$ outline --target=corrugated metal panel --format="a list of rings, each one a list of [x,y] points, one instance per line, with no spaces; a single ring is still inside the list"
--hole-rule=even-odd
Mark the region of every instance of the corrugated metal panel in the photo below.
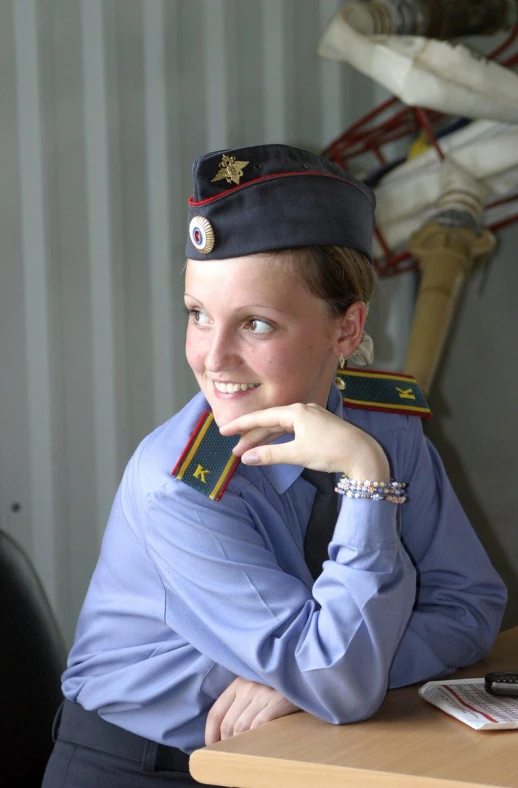
[[[57,569],[53,550],[48,547],[56,517],[55,488],[53,482],[52,390],[51,305],[49,266],[49,250],[45,241],[45,225],[42,132],[42,115],[38,89],[38,58],[37,23],[34,6],[27,4],[15,6],[14,24],[16,84],[18,96],[17,104],[20,192],[21,267],[23,272],[23,295],[25,326],[25,348],[19,360],[26,363],[27,409],[26,417],[29,446],[34,448],[28,455],[26,481],[28,498],[37,504],[39,527],[31,529],[32,547],[39,560],[39,567],[43,577],[48,578],[50,591],[54,595]]]
[[[66,635],[70,640],[123,466],[141,438],[183,404],[196,388],[183,356],[182,270],[187,196],[191,193],[191,161],[206,150],[267,141],[296,143],[318,151],[373,102],[374,86],[343,65],[321,61],[315,54],[320,31],[341,3],[336,0],[0,0],[1,103],[2,109],[0,206],[2,241],[0,292],[1,363],[0,402],[0,520],[32,554]]]

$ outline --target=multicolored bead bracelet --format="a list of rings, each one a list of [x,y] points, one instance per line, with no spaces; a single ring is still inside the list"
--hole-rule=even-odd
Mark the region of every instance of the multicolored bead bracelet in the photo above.
[[[404,494],[406,483],[393,481],[387,482],[381,482],[366,480],[363,481],[351,479],[344,474],[338,482],[335,491],[348,497],[361,498],[365,498],[373,500],[385,500],[394,503],[401,504],[407,500]]]

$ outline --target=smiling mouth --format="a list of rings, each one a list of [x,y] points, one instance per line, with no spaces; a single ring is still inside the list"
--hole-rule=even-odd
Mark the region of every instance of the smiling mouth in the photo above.
[[[224,383],[216,381],[213,381],[215,387],[219,392],[224,393],[236,393],[240,391],[245,391],[256,388],[260,385],[257,383]]]

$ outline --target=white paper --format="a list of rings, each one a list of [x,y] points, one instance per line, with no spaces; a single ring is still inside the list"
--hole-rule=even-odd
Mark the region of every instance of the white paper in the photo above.
[[[518,729],[518,698],[494,696],[485,690],[483,678],[461,680],[439,681],[431,681],[419,688],[419,693],[423,698],[460,721],[477,730],[501,730]]]

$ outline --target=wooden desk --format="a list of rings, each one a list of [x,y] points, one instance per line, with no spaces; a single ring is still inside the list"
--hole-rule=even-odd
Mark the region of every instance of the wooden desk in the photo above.
[[[414,788],[464,788],[478,786],[497,788],[518,788],[518,730],[485,732],[476,731],[425,701],[418,694],[416,685],[390,691],[378,713],[368,721],[336,727],[302,712],[276,720],[264,726],[194,752],[190,760],[191,773],[198,781],[242,788]],[[493,650],[486,659],[455,674],[459,678],[480,677],[491,670],[518,668],[518,626],[500,634]]]

